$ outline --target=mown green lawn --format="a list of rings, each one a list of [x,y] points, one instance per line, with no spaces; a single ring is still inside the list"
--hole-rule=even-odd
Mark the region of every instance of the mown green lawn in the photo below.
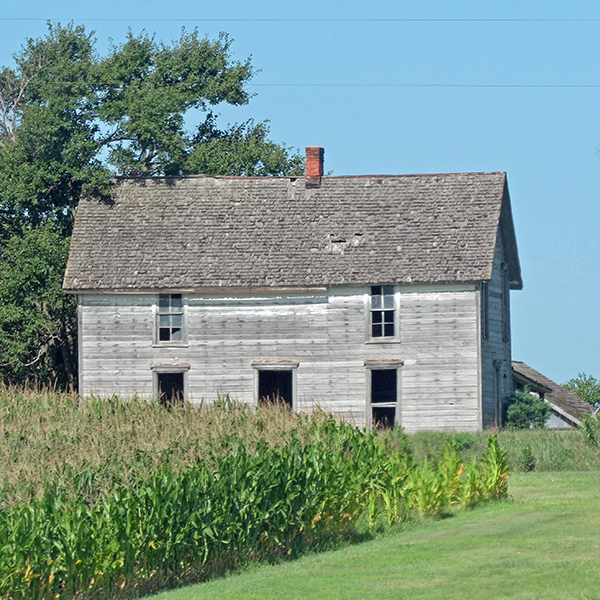
[[[251,599],[270,600],[378,599],[382,598],[431,599],[577,599],[600,600],[600,472],[556,472],[552,473],[515,473],[510,480],[511,501],[493,504],[458,513],[450,518],[426,522],[399,532],[390,533],[368,542],[325,553],[309,555],[299,560],[278,565],[255,567],[243,573],[206,583],[152,596],[153,600]]]

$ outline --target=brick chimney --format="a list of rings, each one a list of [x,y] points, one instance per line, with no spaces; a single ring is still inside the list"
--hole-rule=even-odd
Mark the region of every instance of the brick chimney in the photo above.
[[[321,183],[321,177],[323,176],[324,148],[318,147],[306,147],[306,177],[305,181],[306,187],[319,187]]]

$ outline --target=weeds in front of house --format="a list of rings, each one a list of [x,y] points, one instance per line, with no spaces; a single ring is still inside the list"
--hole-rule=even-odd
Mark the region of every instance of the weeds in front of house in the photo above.
[[[523,447],[521,452],[518,457],[518,463],[522,471],[527,472],[535,470],[536,460],[530,443],[526,443]]]
[[[320,543],[351,536],[362,519],[373,530],[381,523],[394,524],[413,516],[441,515],[452,507],[470,506],[488,499],[506,497],[507,458],[493,438],[481,460],[473,459],[466,470],[456,446],[449,443],[440,454],[419,466],[407,451],[397,449],[382,435],[362,431],[322,413],[294,416],[279,406],[256,410],[227,401],[213,407],[166,409],[138,400],[83,401],[67,395],[0,390],[0,448],[6,467],[0,504],[0,598],[84,599],[126,597],[208,577],[248,562],[294,555]]]
[[[599,439],[598,444],[586,441],[586,429],[557,430],[535,429],[512,431],[508,430],[452,433],[434,432],[423,432],[407,435],[397,431],[384,432],[382,435],[386,437],[394,447],[403,448],[410,453],[417,464],[422,464],[426,458],[430,460],[441,453],[448,442],[460,451],[466,463],[473,457],[481,456],[486,450],[489,438],[496,435],[500,446],[507,454],[507,458],[512,471],[528,471],[531,467],[531,460],[524,461],[525,455],[533,456],[534,462],[533,471],[583,471],[600,470],[600,424],[596,425],[592,423],[590,427],[592,431],[591,439]],[[596,426],[598,430],[597,438],[593,436]]]
[[[593,415],[586,415],[582,420],[582,429],[585,440],[591,446],[598,448],[600,448],[600,421],[597,414]]]

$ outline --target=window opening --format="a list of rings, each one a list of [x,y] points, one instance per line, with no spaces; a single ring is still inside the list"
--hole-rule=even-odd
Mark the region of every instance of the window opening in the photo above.
[[[395,333],[395,304],[394,287],[391,285],[377,285],[371,287],[370,305],[371,337],[378,338],[394,337]]]
[[[481,323],[482,337],[485,339],[489,337],[489,285],[488,281],[481,281]]]
[[[397,369],[373,369],[371,372],[371,399],[372,421],[376,427],[393,427],[396,418],[397,396]]]
[[[180,405],[184,403],[184,373],[158,373],[158,398],[161,405],[169,407],[169,406]]]
[[[509,300],[510,286],[508,268],[507,264],[502,264],[502,297],[503,341],[508,341],[510,336],[510,321]]]
[[[501,410],[501,383],[500,370],[501,362],[495,359],[494,364],[494,418],[496,427],[500,427],[502,423],[501,422],[502,417]]]
[[[183,309],[182,294],[159,294],[158,316],[159,320],[159,334],[158,336],[159,342],[172,341],[182,341],[183,321]]]
[[[286,405],[291,409],[293,405],[292,371],[288,370],[259,370],[258,373],[259,380],[258,384],[259,388],[258,392],[259,404],[274,403],[282,403]]]

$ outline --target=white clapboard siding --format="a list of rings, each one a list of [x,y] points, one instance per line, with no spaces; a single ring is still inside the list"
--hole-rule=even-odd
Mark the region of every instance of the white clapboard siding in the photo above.
[[[423,289],[413,292],[404,291],[401,297],[401,343],[405,356],[405,366],[401,369],[402,383],[402,424],[408,432],[423,429],[452,430],[476,430],[481,428],[478,376],[478,360],[477,296],[474,287],[463,289],[429,292]]]
[[[368,287],[342,287],[299,293],[274,292],[251,295],[185,295],[187,326],[187,345],[177,347],[153,346],[156,294],[91,294],[80,296],[81,389],[84,394],[110,395],[114,393],[151,397],[153,392],[152,366],[158,364],[189,365],[187,376],[187,399],[192,402],[213,401],[221,393],[243,402],[255,403],[256,372],[252,361],[293,360],[299,363],[295,373],[297,410],[310,410],[318,406],[361,426],[366,425],[369,372],[365,367],[365,360],[400,359],[405,363],[398,371],[400,394],[398,420],[409,431],[429,429],[446,430],[476,430],[482,428],[478,291],[475,284],[426,286],[401,286],[399,296],[399,341],[369,344],[366,335]]]

